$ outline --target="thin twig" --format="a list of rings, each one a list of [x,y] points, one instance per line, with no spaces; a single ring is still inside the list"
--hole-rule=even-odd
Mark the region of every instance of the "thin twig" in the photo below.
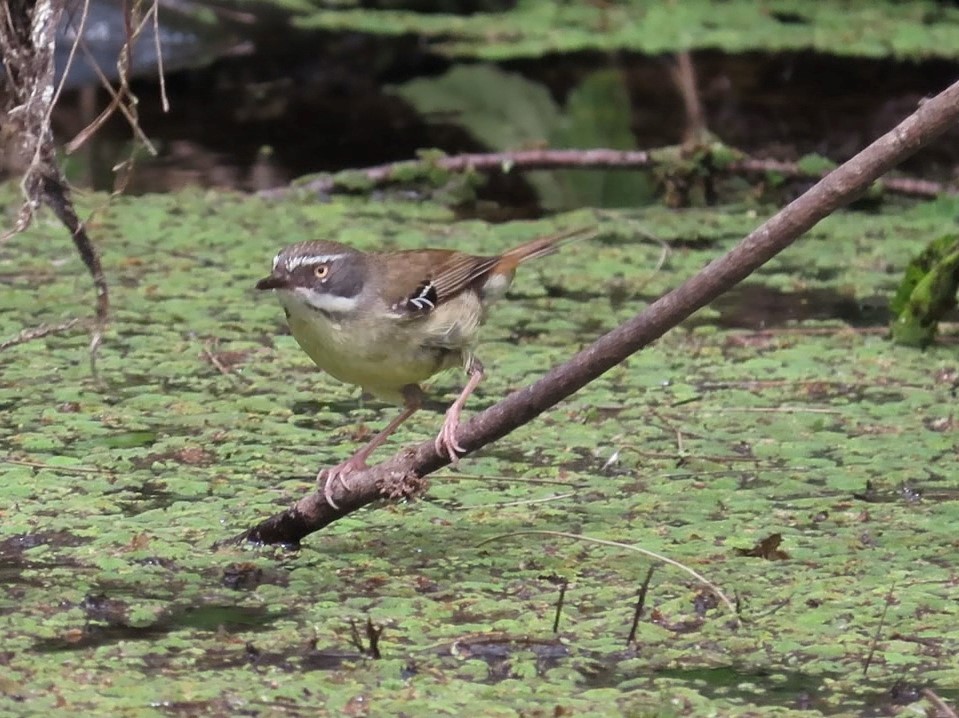
[[[742,463],[759,464],[764,460],[756,457],[737,454],[725,455],[696,454],[642,450],[633,445],[622,445],[620,449],[621,453],[627,451],[634,453],[643,458],[654,459],[676,460],[681,458],[687,461],[705,461],[721,463],[725,462],[732,463]]]
[[[649,569],[637,595],[637,600],[630,631],[627,638],[626,645],[629,646],[634,643],[638,627],[639,621],[641,617],[649,587],[655,568],[655,563]]]
[[[51,335],[65,332],[77,325],[81,321],[77,317],[56,325],[41,325],[36,327],[24,329],[16,335],[0,342],[0,352],[16,346]]]
[[[226,376],[232,376],[232,372],[214,355],[207,344],[204,344],[201,349],[204,356],[210,364],[214,366],[220,373]]]
[[[469,481],[476,481],[489,482],[491,481],[522,484],[570,486],[570,482],[566,481],[551,479],[534,478],[521,476],[498,475],[488,474],[479,475],[461,474],[436,474],[432,476],[432,480],[437,481],[448,481],[452,482]]]
[[[43,469],[61,473],[74,474],[100,474],[111,475],[115,473],[108,469],[79,466],[70,466],[52,465],[48,463],[4,457],[0,458],[0,462],[12,465],[38,469]]]
[[[675,425],[669,420],[661,415],[660,412],[655,409],[650,409],[649,413],[656,418],[666,426],[667,430],[671,432],[676,437],[677,447],[676,451],[677,455],[682,455],[685,453],[685,449],[683,435],[683,431],[681,427]]]
[[[944,702],[942,698],[931,689],[927,687],[920,690],[920,694],[932,703],[937,712],[936,718],[959,718],[959,714],[954,709]]]
[[[234,371],[224,364],[212,348],[216,344],[218,340],[209,340],[202,345],[201,352],[206,360],[223,375],[235,380],[247,383],[252,383],[252,380],[244,375]]]
[[[128,35],[117,64],[120,82],[119,89],[115,89],[102,70],[81,36],[78,36],[79,45],[84,54],[89,65],[97,76],[101,86],[110,95],[110,101],[105,109],[87,126],[65,145],[65,153],[71,154],[82,146],[117,110],[123,115],[135,136],[151,155],[156,156],[158,151],[139,125],[135,97],[130,89],[128,82],[129,53],[132,52],[131,46],[143,29],[146,18],[140,22],[135,31],[130,28],[129,10],[125,10],[124,19]]]
[[[60,81],[56,89],[45,120],[46,124],[50,127],[53,109],[57,103],[66,84],[67,80],[75,59],[76,52],[79,46],[85,28],[89,10],[90,0],[83,0],[83,4],[79,22],[75,27],[76,37],[71,45],[67,60],[64,67]]]
[[[816,388],[820,387],[841,388],[871,388],[877,385],[875,381],[863,382],[836,380],[790,380],[784,379],[774,380],[745,379],[741,380],[706,381],[697,383],[697,388],[706,391],[717,391],[727,389],[755,389],[778,388]]]
[[[870,649],[864,661],[863,668],[863,676],[865,679],[879,642],[880,637],[885,624],[889,608],[893,601],[893,595],[895,588],[895,582],[893,582],[884,600],[884,607],[881,615],[880,620],[870,645]]]
[[[803,413],[840,415],[844,413],[843,411],[809,407],[792,407],[788,406],[774,407],[746,407],[726,406],[721,409],[715,410],[705,410],[697,412],[697,416],[720,414],[730,412],[761,413],[784,413],[788,414]]]
[[[165,77],[165,73],[163,65],[163,56],[160,38],[159,15],[159,2],[156,0],[148,11],[147,15],[152,14],[155,47],[155,51],[157,59],[157,74],[159,79],[160,91],[161,107],[164,113],[170,112],[170,105],[166,90]]]
[[[731,613],[735,615],[735,607],[720,588],[693,569],[680,562],[650,550],[634,545],[566,532],[541,530],[523,530],[489,538],[476,545],[481,546],[491,542],[517,536],[530,535],[538,535],[553,536],[618,548],[642,554],[662,563],[672,566],[688,574],[711,591],[724,603]]]
[[[675,64],[670,67],[670,74],[683,102],[686,119],[686,126],[684,132],[684,138],[686,142],[698,142],[706,135],[707,127],[704,113],[697,85],[695,70],[692,60],[691,54],[688,50],[677,53]]]
[[[459,509],[464,511],[471,510],[489,508],[500,508],[548,503],[569,498],[577,494],[571,493],[558,494],[543,498],[520,500],[508,502],[495,502],[491,503],[466,506]]]
[[[560,589],[556,607],[552,629],[553,634],[558,633],[562,609],[564,605],[566,592],[568,588],[568,580],[563,579],[560,585]]]

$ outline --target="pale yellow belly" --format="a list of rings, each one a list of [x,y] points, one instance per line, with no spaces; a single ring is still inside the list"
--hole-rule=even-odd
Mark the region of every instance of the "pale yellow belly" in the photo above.
[[[288,320],[294,338],[316,365],[338,380],[361,387],[365,391],[384,401],[403,404],[403,386],[421,383],[443,369],[461,365],[479,326],[480,317],[467,314],[468,322],[464,325],[459,321],[462,315],[457,313],[455,322],[443,324],[445,314],[438,311],[427,320],[428,325],[417,327],[387,319],[368,320],[351,318],[345,323],[330,321],[323,315],[292,303],[282,302],[289,313]]]

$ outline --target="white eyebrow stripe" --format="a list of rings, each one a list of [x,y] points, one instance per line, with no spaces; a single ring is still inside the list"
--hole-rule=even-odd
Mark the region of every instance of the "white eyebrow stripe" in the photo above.
[[[277,253],[273,259],[272,266],[272,270],[276,269],[282,254],[283,253]]]
[[[331,255],[311,255],[295,256],[286,260],[285,265],[289,273],[302,266],[309,266],[330,263],[346,255],[340,254],[333,254]]]

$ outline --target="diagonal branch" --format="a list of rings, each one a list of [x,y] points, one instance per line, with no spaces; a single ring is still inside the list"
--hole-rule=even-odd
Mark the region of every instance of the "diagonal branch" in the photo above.
[[[764,264],[825,217],[857,197],[876,179],[959,121],[959,81],[935,97],[923,102],[914,114],[830,174],[751,233],[734,248],[678,287],[531,385],[512,394],[476,416],[461,428],[457,439],[470,454],[536,417],[664,334]],[[380,498],[402,496],[419,486],[421,478],[449,462],[434,450],[434,442],[430,440],[400,452],[379,465],[351,475],[348,489],[344,487],[333,496],[340,509],[333,509],[319,492],[311,493],[286,510],[261,522],[237,538],[266,543],[297,544],[303,537]]]

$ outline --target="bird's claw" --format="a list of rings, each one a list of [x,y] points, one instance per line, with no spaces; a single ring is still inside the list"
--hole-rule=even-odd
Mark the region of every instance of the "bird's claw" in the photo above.
[[[460,445],[456,439],[456,434],[459,424],[459,416],[448,413],[441,429],[434,442],[434,446],[438,454],[449,457],[451,464],[457,464],[459,456],[465,453],[465,449]]]
[[[332,492],[336,481],[339,482],[342,488],[348,491],[349,487],[347,481],[348,475],[358,469],[365,467],[361,465],[357,465],[353,460],[349,460],[334,467],[322,469],[317,475],[317,481],[318,487],[322,486],[325,500],[328,505],[335,510],[339,510],[340,506],[332,499]]]

